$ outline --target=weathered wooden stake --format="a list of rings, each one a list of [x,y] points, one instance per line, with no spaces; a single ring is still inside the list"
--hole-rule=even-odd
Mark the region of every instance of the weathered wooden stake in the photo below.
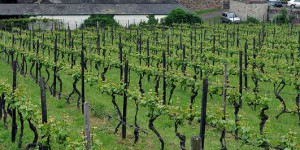
[[[148,37],[146,46],[147,56],[147,66],[149,69],[150,65],[150,52],[149,43],[149,39]],[[150,81],[150,75],[148,75],[148,81]]]
[[[166,102],[166,96],[167,88],[166,90],[167,85],[165,71],[166,73],[166,53],[167,52],[163,51],[163,57],[162,55],[163,59],[163,103],[165,106]]]
[[[16,108],[12,109],[12,125],[11,138],[12,142],[15,142],[17,132],[17,128],[16,115]],[[15,92],[16,88],[16,79],[17,71],[16,73],[17,67],[17,61],[13,61],[13,92]]]
[[[4,51],[2,56],[2,60],[5,60],[6,54],[6,47],[5,49],[6,45],[6,35],[3,36],[3,41],[4,45],[3,50]]]
[[[123,110],[122,125],[122,138],[125,139],[126,137],[126,125],[127,109],[127,94],[126,94],[128,86],[128,60],[125,61],[124,76],[124,87],[123,102]]]
[[[119,35],[119,54],[120,68],[120,81],[124,80],[123,79],[123,63],[122,65],[123,61],[123,54],[122,47],[123,49],[122,43],[121,32]]]
[[[54,64],[55,64],[53,69],[54,71],[53,87],[53,93],[52,93],[55,98],[56,96],[56,88],[57,74],[57,50],[58,52],[57,45],[57,38],[58,38],[56,33],[55,37],[54,50]]]
[[[40,83],[41,99],[42,115],[42,123],[47,123],[47,110],[46,99],[46,95],[45,86],[44,77],[41,77],[40,79]]]
[[[97,39],[96,43],[97,47],[97,54],[100,55],[100,35],[98,27],[97,28]]]
[[[244,62],[245,72],[247,71],[248,65],[248,57],[247,50],[248,48],[247,39],[244,47]],[[247,91],[248,87],[248,78],[247,73],[245,73],[244,77],[245,83],[245,88]]]
[[[35,61],[36,67],[36,83],[38,83],[39,71],[39,64],[37,60]],[[37,44],[36,53],[36,57],[38,57],[39,53],[39,49],[40,45],[39,40],[37,40]]]
[[[84,104],[84,132],[86,143],[86,150],[90,150],[91,148],[91,143],[90,128],[90,111],[89,104],[90,103],[86,102]]]
[[[183,44],[182,49],[183,50],[182,57],[183,62],[181,63],[183,63],[182,66],[182,72],[185,76],[186,72],[186,67],[185,63],[186,59],[186,53],[185,44]]]
[[[45,84],[44,77],[41,77],[40,80],[40,86],[41,96],[41,100],[42,116],[42,124],[48,123],[47,122],[47,110],[46,97]],[[46,145],[42,145],[42,150],[48,150],[49,142],[49,136],[47,139],[47,143]],[[44,137],[43,137],[41,138],[46,138]]]
[[[239,51],[239,104],[241,108],[242,106],[242,95],[243,85],[242,87],[243,83],[242,85],[243,80],[242,71],[243,67],[242,69],[242,51]]]
[[[224,67],[224,72],[223,79],[224,77],[223,92],[223,115],[225,115],[221,118],[224,120],[226,120],[226,103],[227,89],[228,76],[227,75],[227,65],[225,62]]]
[[[205,131],[206,121],[206,113],[207,101],[208,85],[208,79],[206,78],[204,79],[203,80],[203,85],[202,100],[201,115],[200,131],[201,144],[202,150],[204,147]]]
[[[224,120],[225,122],[226,118],[226,106],[227,86],[228,81],[227,70],[227,65],[225,62],[224,67],[224,71],[223,76],[224,80],[223,87],[223,102],[222,106],[223,108],[223,113],[222,120]],[[225,150],[227,149],[226,146],[226,139],[225,141],[226,136],[225,138],[226,132],[226,128],[223,128],[222,133],[221,131],[221,136],[220,141],[222,146],[221,150]]]
[[[84,45],[83,41],[84,37],[83,34],[83,30],[82,32],[82,36],[81,43],[82,41],[81,45],[82,43],[81,58],[81,78],[82,88],[81,86],[82,90],[81,88],[82,103],[82,113],[84,113],[84,109],[85,97],[85,90],[84,75],[85,67],[84,52]]]
[[[197,136],[193,136],[191,139],[191,150],[203,150],[202,147],[201,142],[202,144],[201,139],[201,138]]]
[[[229,45],[228,41],[229,43],[229,30],[227,28],[226,33],[226,57],[228,57],[228,51],[229,49],[228,50]]]

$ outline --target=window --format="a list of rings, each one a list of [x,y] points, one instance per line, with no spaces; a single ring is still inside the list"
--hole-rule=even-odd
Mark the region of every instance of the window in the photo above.
[[[233,18],[236,17],[236,14],[232,13],[229,13],[228,16],[229,18]]]

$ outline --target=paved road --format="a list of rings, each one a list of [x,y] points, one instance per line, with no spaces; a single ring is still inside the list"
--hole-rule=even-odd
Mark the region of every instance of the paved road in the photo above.
[[[221,16],[222,12],[230,11],[227,9],[222,9],[224,10],[220,10],[213,12],[209,13],[200,15],[200,17],[204,20],[210,19],[213,18],[220,16]]]

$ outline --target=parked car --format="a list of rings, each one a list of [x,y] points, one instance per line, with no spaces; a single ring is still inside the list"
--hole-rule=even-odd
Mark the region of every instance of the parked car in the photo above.
[[[300,0],[290,0],[287,2],[287,6],[293,8],[300,7]]]
[[[240,21],[240,19],[235,13],[231,12],[223,12],[221,18],[221,22],[230,23],[239,23]]]
[[[274,7],[283,7],[281,0],[269,0],[269,6]]]

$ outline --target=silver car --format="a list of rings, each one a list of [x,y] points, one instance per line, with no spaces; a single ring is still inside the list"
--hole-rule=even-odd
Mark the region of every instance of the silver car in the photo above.
[[[239,23],[240,21],[240,19],[235,13],[231,12],[223,12],[221,17],[221,21],[227,23]]]
[[[287,2],[287,6],[293,8],[300,7],[300,0],[290,0]]]

